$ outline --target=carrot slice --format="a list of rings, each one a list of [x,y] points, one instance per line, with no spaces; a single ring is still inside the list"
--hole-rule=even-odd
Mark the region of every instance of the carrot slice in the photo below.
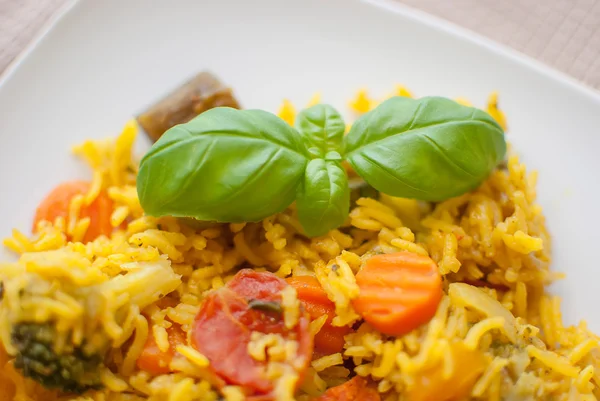
[[[380,401],[381,399],[380,395],[376,389],[368,385],[368,381],[359,376],[355,376],[354,378],[340,385],[328,389],[324,394],[319,397],[314,399],[313,401]]]
[[[295,276],[287,279],[288,283],[296,289],[298,297],[313,320],[325,315],[328,317],[321,329],[314,337],[315,350],[319,353],[326,355],[337,353],[342,351],[345,343],[344,336],[352,331],[350,327],[342,327],[332,326],[332,321],[335,316],[335,304],[330,300],[317,279],[311,276]]]
[[[149,332],[147,341],[142,352],[138,358],[137,365],[139,369],[155,375],[167,374],[171,372],[171,370],[169,366],[176,354],[176,349],[178,345],[185,345],[187,342],[186,334],[179,325],[172,325],[167,331],[170,348],[165,352],[161,351],[152,332]]]
[[[38,223],[43,220],[53,222],[59,217],[68,218],[70,202],[77,195],[85,195],[89,191],[91,184],[85,181],[70,181],[61,184],[54,188],[38,206],[34,219],[32,231],[36,232]],[[106,191],[101,191],[95,200],[89,206],[83,206],[80,212],[80,218],[90,217],[90,224],[86,233],[83,239],[84,243],[89,242],[102,235],[110,236],[113,230],[110,220],[114,207],[113,202],[109,197]]]
[[[404,335],[430,320],[434,315],[442,296],[442,282],[436,263],[429,257],[406,252],[378,255],[369,259],[364,267],[355,277],[360,290],[358,298],[353,301],[354,308],[364,319],[376,329],[386,334],[397,336]]]

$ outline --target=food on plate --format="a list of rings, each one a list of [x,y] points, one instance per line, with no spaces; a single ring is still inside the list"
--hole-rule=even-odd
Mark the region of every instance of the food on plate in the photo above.
[[[381,398],[378,392],[373,386],[369,386],[367,381],[359,376],[355,376],[344,384],[330,388],[322,395],[314,401],[379,401]]]
[[[442,283],[437,264],[428,256],[407,252],[375,255],[368,259],[362,268],[356,275],[356,281],[359,288],[359,295],[353,301],[354,308],[365,321],[379,331],[385,334],[399,336],[410,332],[430,320],[434,316],[442,296]]]
[[[309,329],[310,320],[307,313],[299,309],[294,291],[284,280],[269,272],[259,272],[249,269],[242,269],[225,286],[208,295],[202,305],[196,317],[191,334],[193,346],[209,360],[212,371],[225,382],[239,387],[245,395],[268,394],[281,398],[286,396],[287,388],[280,388],[282,384],[298,386],[301,382],[306,369],[312,358],[313,339]],[[216,332],[219,334],[219,341],[214,341]]]
[[[313,276],[305,275],[303,276],[293,276],[287,279],[288,283],[295,288],[298,298],[302,304],[303,308],[308,312],[312,320],[319,322],[319,330],[314,335],[314,342],[315,352],[325,355],[330,355],[343,351],[344,341],[344,336],[352,331],[351,326],[334,326],[332,322],[335,315],[335,304],[328,297],[318,280]]]
[[[564,326],[559,299],[545,289],[562,275],[550,270],[550,237],[535,192],[536,178],[507,148],[504,131],[506,122],[494,92],[484,112],[465,101],[434,97],[416,98],[401,85],[390,98],[380,102],[363,90],[349,103],[357,119],[348,125],[339,111],[316,97],[300,112],[287,100],[278,116],[262,110],[242,110],[226,96],[237,107],[193,107],[184,93],[203,87],[197,83],[179,91],[180,100],[166,102],[186,111],[167,123],[156,108],[145,131],[159,139],[140,160],[131,152],[138,126],[133,120],[114,141],[86,141],[74,149],[92,168],[90,181],[64,181],[39,203],[31,236],[15,229],[3,243],[20,257],[0,266],[0,401],[322,401],[597,400],[600,396],[600,339],[584,325]]]
[[[205,71],[200,73],[171,92],[158,102],[151,106],[137,117],[137,121],[152,141],[156,141],[169,129],[178,124],[185,123],[205,111],[215,107],[224,107],[241,108],[230,88],[226,86],[213,74]]]
[[[169,347],[165,350],[161,350],[153,333],[149,333],[147,340],[140,355],[137,359],[137,365],[140,370],[148,372],[155,375],[170,373],[171,371],[170,365],[175,357],[178,357],[177,351],[177,347],[181,345],[185,345],[187,342],[186,334],[179,325],[175,324],[166,329]]]
[[[137,184],[141,204],[147,214],[158,217],[163,216],[192,217],[199,220],[237,223],[258,221],[285,210],[295,199],[299,220],[308,236],[320,236],[343,224],[349,214],[350,196],[348,178],[341,161],[347,161],[358,175],[380,192],[397,197],[408,197],[428,201],[441,201],[476,188],[505,157],[506,147],[503,130],[487,113],[443,98],[431,97],[416,99],[392,97],[358,119],[344,136],[345,124],[338,112],[330,105],[318,104],[299,113],[296,119],[296,130],[274,115],[260,110],[237,110],[230,108],[217,108],[209,110],[188,123],[175,126],[165,134],[142,159]]]
[[[78,218],[85,223],[77,227],[73,226],[71,232],[67,231],[67,238],[76,242],[81,241],[85,243],[89,242],[101,235],[109,236],[113,230],[110,219],[113,212],[113,201],[103,189],[94,194],[94,199],[91,203],[83,205],[85,201],[85,195],[91,192],[91,183],[84,181],[69,181],[60,184],[51,191],[38,207],[35,214],[33,226],[33,232],[38,230],[40,223],[45,221],[56,223],[58,218],[65,222],[69,215],[71,204],[81,205]]]
[[[24,254],[19,263],[2,270],[3,284],[3,338],[9,339],[4,345],[9,353],[14,356],[13,366],[24,376],[31,378],[49,389],[56,389],[66,393],[82,393],[88,390],[102,388],[103,361],[115,346],[123,346],[128,340],[136,325],[145,324],[138,312],[154,304],[166,294],[175,291],[181,277],[174,273],[166,260],[137,263],[109,279],[100,271],[90,272],[91,262],[74,249],[65,249],[60,253],[49,251]],[[120,299],[114,304],[107,300]]]

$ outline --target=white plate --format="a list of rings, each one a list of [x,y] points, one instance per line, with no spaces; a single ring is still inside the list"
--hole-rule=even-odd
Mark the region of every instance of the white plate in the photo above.
[[[419,95],[465,96],[482,106],[489,91],[498,89],[511,126],[508,137],[530,167],[540,170],[539,192],[554,238],[554,268],[566,272],[569,278],[554,289],[565,298],[562,310],[569,323],[586,317],[593,329],[600,332],[600,316],[588,307],[600,304],[600,270],[597,264],[600,191],[597,184],[600,167],[600,99],[599,95],[530,60],[432,18],[415,13],[389,1],[327,0],[292,0],[214,1],[88,0],[79,2],[12,68],[0,85],[0,192],[0,234],[8,235],[12,226],[28,230],[36,203],[59,181],[88,174],[69,153],[70,146],[88,137],[103,137],[116,134],[129,117],[196,72],[209,68],[234,88],[244,106],[275,110],[284,96],[303,105],[316,90],[321,91],[325,100],[341,108],[358,87],[367,87],[382,97],[397,83],[405,83]]]

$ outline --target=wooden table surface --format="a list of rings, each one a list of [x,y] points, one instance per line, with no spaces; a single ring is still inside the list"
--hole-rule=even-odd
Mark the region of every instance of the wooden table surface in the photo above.
[[[456,24],[500,42],[556,68],[593,87],[600,89],[600,0],[396,0],[415,8],[448,20]],[[0,0],[0,73],[7,67],[66,0]]]

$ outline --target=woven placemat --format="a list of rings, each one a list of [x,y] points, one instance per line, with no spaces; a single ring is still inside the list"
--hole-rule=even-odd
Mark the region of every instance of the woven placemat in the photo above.
[[[600,0],[397,0],[405,4],[445,19],[509,46],[566,73],[591,86],[600,89]],[[0,72],[2,72],[60,7],[67,0],[0,0]]]
[[[405,4],[445,19],[504,44],[547,64],[593,87],[600,89],[600,0],[400,0]]]

